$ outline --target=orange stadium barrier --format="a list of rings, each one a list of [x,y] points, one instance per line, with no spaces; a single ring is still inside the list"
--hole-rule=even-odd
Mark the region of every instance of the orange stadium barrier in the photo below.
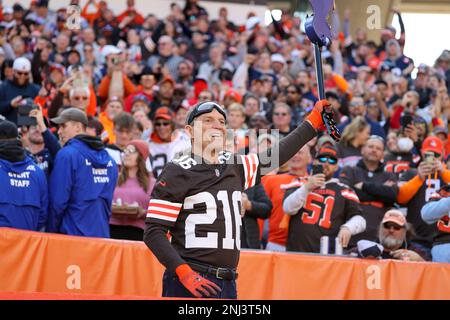
[[[125,298],[140,297],[151,299],[161,298],[161,279],[163,268],[143,243],[127,241],[73,237],[61,235],[19,231],[0,227],[0,298],[8,299],[15,298],[24,299],[33,298],[33,292],[42,298],[84,297],[97,299],[99,295],[114,299],[121,296]],[[284,254],[268,252],[242,251],[239,267],[238,292],[240,299],[438,299],[450,299],[450,265],[445,264],[406,262],[387,260],[382,261],[300,254]]]

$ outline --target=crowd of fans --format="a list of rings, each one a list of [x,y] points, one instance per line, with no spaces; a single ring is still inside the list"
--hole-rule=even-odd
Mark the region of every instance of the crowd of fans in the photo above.
[[[87,236],[142,240],[147,205],[155,182],[165,165],[190,146],[190,139],[183,130],[190,108],[201,101],[218,101],[227,109],[229,130],[233,133],[228,148],[235,152],[253,152],[248,133],[256,134],[258,145],[270,145],[291,132],[311,110],[318,99],[312,46],[300,27],[301,19],[286,12],[267,26],[250,12],[245,25],[234,24],[226,7],[221,7],[217,20],[211,20],[208,13],[198,0],[187,0],[184,8],[172,2],[168,17],[159,20],[153,13],[144,16],[135,9],[133,0],[127,0],[127,9],[117,17],[104,1],[89,0],[81,11],[80,28],[69,28],[67,11],[64,7],[55,12],[48,9],[48,0],[32,0],[29,9],[19,5],[0,8],[0,113],[7,121],[0,122],[0,182],[8,191],[0,193],[0,226]],[[323,52],[326,96],[333,108],[343,138],[338,144],[324,134],[309,143],[286,166],[264,177],[260,184],[243,195],[243,248],[319,252],[321,235],[337,238],[350,251],[359,247],[358,240],[366,240],[383,245],[383,257],[413,260],[450,261],[450,225],[446,186],[450,182],[448,124],[450,117],[450,51],[444,50],[433,66],[417,65],[403,54],[405,31],[402,23],[401,37],[396,39],[396,30],[390,27],[381,30],[379,42],[368,40],[364,28],[358,29],[354,38],[349,34],[351,10],[345,10],[342,27],[335,25],[335,38]],[[326,193],[314,191],[328,188],[344,197],[337,210]],[[327,214],[344,216],[328,221]],[[435,199],[437,209],[425,204]],[[310,172],[318,164],[323,171]],[[303,225],[314,225],[314,232]]]

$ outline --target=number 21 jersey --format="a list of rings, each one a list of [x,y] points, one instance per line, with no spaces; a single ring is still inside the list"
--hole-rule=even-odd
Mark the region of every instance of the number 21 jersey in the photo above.
[[[241,225],[241,192],[259,183],[260,178],[258,157],[254,154],[246,156],[240,156],[225,152],[219,156],[219,164],[205,164],[195,157],[184,156],[169,163],[162,172],[152,194],[148,209],[146,224],[155,223],[169,227],[172,245],[183,259],[223,268],[235,268],[239,260]]]

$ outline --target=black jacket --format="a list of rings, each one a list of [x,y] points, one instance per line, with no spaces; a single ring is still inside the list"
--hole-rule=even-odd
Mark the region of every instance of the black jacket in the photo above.
[[[34,99],[38,95],[40,88],[39,86],[32,83],[29,83],[23,86],[19,86],[12,81],[8,80],[0,85],[0,115],[2,115],[8,120],[16,124],[17,124],[18,114],[18,107],[14,108],[11,106],[11,102],[15,97],[22,96],[25,100],[25,98],[29,98]]]
[[[252,210],[246,212],[243,221],[241,241],[241,247],[244,248],[260,249],[260,236],[259,227],[257,219],[265,219],[269,218],[272,208],[272,204],[265,191],[261,183],[254,187],[249,189],[245,192],[252,204]]]
[[[386,211],[391,208],[396,201],[398,192],[397,179],[396,175],[391,172],[385,172],[383,163],[373,172],[369,171],[361,159],[355,167],[345,167],[342,171],[339,180],[349,186],[353,187],[360,182],[364,182],[361,189],[354,189],[360,201],[363,212],[362,216],[366,219],[367,223],[366,230],[360,234],[352,237],[351,242],[355,243],[359,240],[363,239],[373,241],[377,240],[378,229]],[[391,186],[384,184],[389,181],[395,184]]]

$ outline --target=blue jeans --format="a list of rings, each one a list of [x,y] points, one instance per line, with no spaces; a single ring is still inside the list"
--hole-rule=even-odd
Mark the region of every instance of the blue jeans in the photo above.
[[[163,291],[162,296],[165,297],[193,298],[195,298],[183,285],[179,280],[178,276],[174,273],[170,272],[166,270],[163,276]],[[223,290],[214,296],[210,296],[209,298],[226,299],[237,299],[237,295],[236,280],[225,280],[217,279],[214,275],[203,273],[199,273],[202,277],[213,282],[219,286]]]
[[[434,245],[431,251],[432,256],[432,260],[433,262],[437,262],[450,263],[450,243]]]

